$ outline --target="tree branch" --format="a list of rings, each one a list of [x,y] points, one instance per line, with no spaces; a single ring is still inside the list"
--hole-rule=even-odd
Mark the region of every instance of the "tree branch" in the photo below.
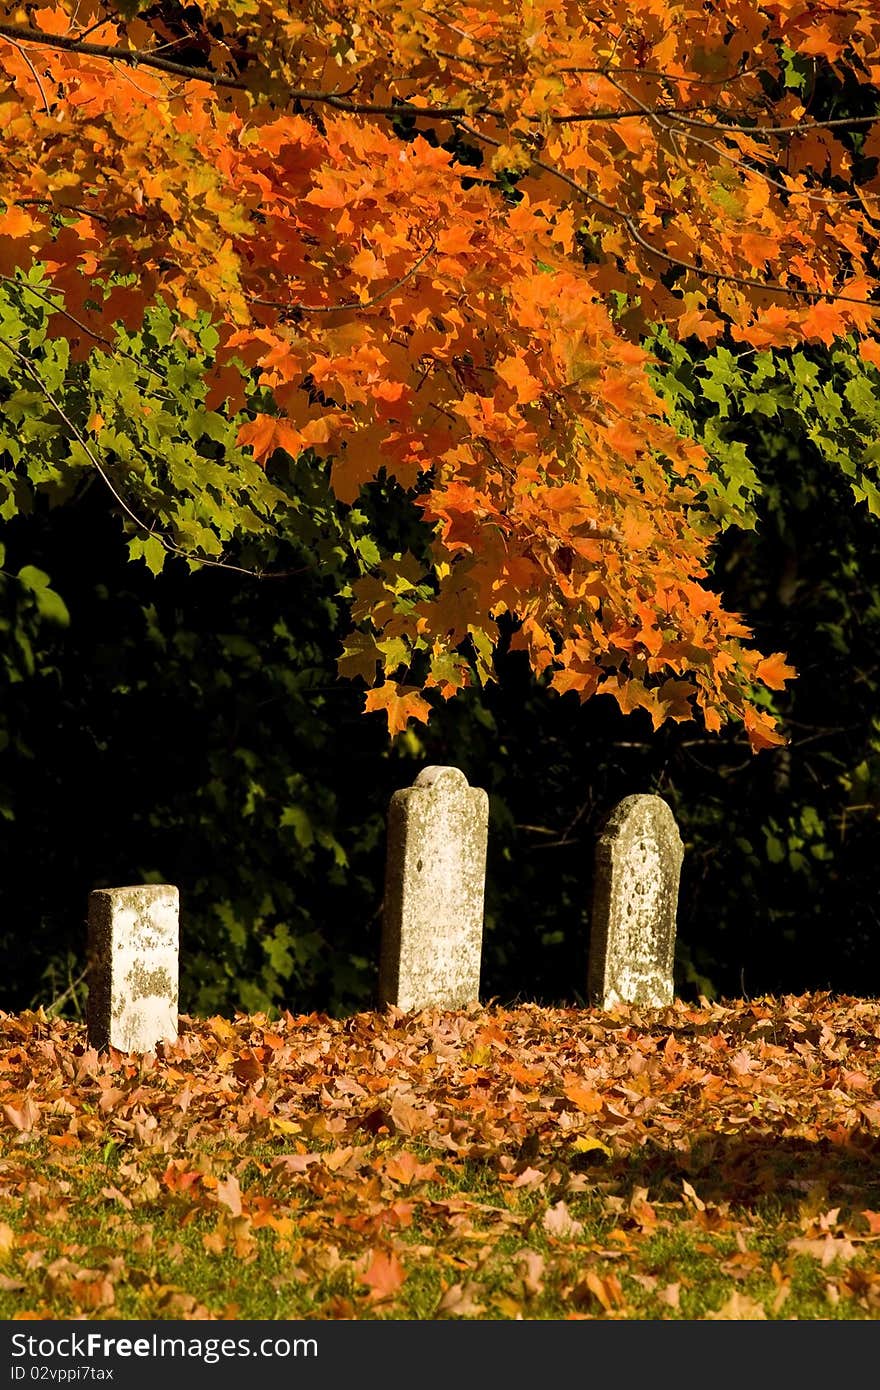
[[[330,306],[311,306],[296,302],[284,303],[277,301],[258,299],[249,300],[250,304],[273,308],[289,313],[302,314],[329,314],[347,311],[355,311],[369,308],[380,302],[400,288],[416,274],[429,255],[436,249],[436,242],[432,239],[431,243],[414,264],[401,278],[367,301],[352,301]]]
[[[21,25],[0,23],[0,36],[17,45],[26,42],[133,66],[145,66],[170,75],[233,90],[250,91],[249,83],[239,78],[227,78],[206,68],[195,68],[159,57],[151,50],[130,50],[114,46],[88,43],[69,35],[53,35]],[[486,115],[505,121],[506,113],[485,103],[475,108],[460,105],[421,106],[408,102],[381,104],[350,102],[339,92],[326,92],[292,88],[288,93],[289,98],[308,104],[323,104],[343,113],[398,117],[402,116],[438,120]],[[552,124],[566,124],[645,118],[641,111],[623,110],[561,113],[550,117]],[[657,110],[659,114],[715,129],[723,129],[745,133],[798,130],[802,127],[739,127],[699,121],[686,115],[689,111],[706,109],[702,106],[679,108],[664,105]],[[807,129],[867,123],[876,118],[854,118],[820,123],[810,123]],[[540,124],[541,116],[528,116],[530,122]]]
[[[838,293],[834,291],[790,287],[777,282],[712,270],[672,255],[651,244],[645,237],[632,216],[592,194],[569,175],[540,159],[531,157],[530,167],[541,170],[567,184],[583,199],[601,208],[620,221],[634,241],[646,251],[670,265],[693,273],[702,278],[786,295],[794,298],[825,299],[880,309],[880,304],[874,301]],[[462,122],[458,122],[459,127],[479,142],[499,148],[500,142],[473,129]]]
[[[137,528],[159,542],[167,552],[197,564],[229,571],[258,579],[293,577],[309,570],[313,566],[307,566],[294,570],[279,572],[252,570],[225,562],[195,555],[156,531],[135,513],[118,491],[89,443],[58,402],[43,381],[31,360],[12,343],[0,335],[0,343],[10,351],[37,386],[41,393],[52,407],[73,438],[78,442],[109,491],[125,514]]]
[[[47,115],[51,117],[51,109],[46,94],[39,76],[25,49],[8,34],[4,36],[17,50],[30,70],[42,97],[45,109]]]
[[[0,36],[12,42],[25,42],[122,63],[133,67],[144,66],[189,80],[203,81],[212,84],[246,91],[247,85],[240,79],[226,79],[208,69],[193,69],[181,64],[154,56],[148,51],[125,49],[107,45],[84,42],[72,35],[53,35],[21,25],[0,23]]]

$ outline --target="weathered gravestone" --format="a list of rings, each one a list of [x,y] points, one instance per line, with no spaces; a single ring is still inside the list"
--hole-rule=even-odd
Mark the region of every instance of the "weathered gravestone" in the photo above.
[[[99,1049],[111,1046],[125,1052],[146,1052],[154,1050],[158,1041],[173,1041],[177,1038],[178,1016],[179,893],[175,886],[153,884],[97,890],[90,893],[88,915],[88,970],[87,1031],[90,1044]]]
[[[429,1007],[455,1009],[476,1001],[479,993],[489,798],[484,790],[470,787],[463,773],[455,767],[425,767],[412,786],[392,794],[388,817],[386,871],[379,981],[379,1004],[394,1004],[406,1011]]]
[[[591,1004],[610,1009],[617,1001],[659,1007],[673,1002],[673,967],[678,893],[683,846],[672,811],[662,799],[653,795],[633,795],[623,799],[609,817],[597,842],[590,943],[588,993]]]

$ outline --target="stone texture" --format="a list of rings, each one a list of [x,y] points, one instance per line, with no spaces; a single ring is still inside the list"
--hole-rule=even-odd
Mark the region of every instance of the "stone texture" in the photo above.
[[[620,1002],[660,1007],[673,1001],[673,969],[678,893],[683,846],[673,814],[663,799],[653,795],[632,795],[622,800],[609,817],[597,842],[590,943],[588,992],[591,1003],[607,1009]]]
[[[481,956],[489,797],[483,789],[471,788],[459,768],[434,766],[423,769],[412,787],[393,793],[388,814],[386,872],[379,982],[379,1004],[394,1004],[406,1011],[429,1007],[456,1009],[478,1000]]]
[[[88,916],[88,983],[87,1028],[90,1045],[99,1048],[111,1046],[125,1052],[151,1052],[160,1040],[173,1041],[177,1038],[179,957],[179,895],[176,887],[154,884],[96,890],[90,894]]]

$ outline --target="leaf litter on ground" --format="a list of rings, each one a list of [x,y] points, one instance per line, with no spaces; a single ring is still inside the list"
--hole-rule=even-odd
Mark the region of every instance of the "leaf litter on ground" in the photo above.
[[[0,1316],[7,1318],[497,1318],[862,1319],[880,1316],[880,1001],[824,994],[652,1008],[564,1009],[528,1005],[405,1014],[392,1008],[336,1020],[322,1015],[181,1018],[179,1039],[143,1056],[90,1049],[82,1025],[33,1012],[0,1015]]]

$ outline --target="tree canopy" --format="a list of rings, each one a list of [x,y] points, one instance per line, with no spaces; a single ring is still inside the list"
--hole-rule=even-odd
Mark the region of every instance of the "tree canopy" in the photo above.
[[[660,332],[670,354],[726,341],[728,359],[698,379],[710,402],[752,361],[804,344],[847,344],[847,408],[866,414],[880,359],[875,320],[880,13],[872,0],[844,0],[832,9],[798,0],[609,4],[504,3],[448,9],[438,0],[302,4],[206,0],[200,5],[0,5],[4,157],[0,172],[0,362],[14,389],[1,515],[11,517],[39,492],[62,497],[98,476],[127,530],[130,552],[158,571],[169,557],[274,572],[254,540],[298,509],[286,459],[329,467],[332,492],[356,520],[361,489],[377,480],[408,495],[422,524],[412,545],[381,549],[368,530],[355,541],[362,571],[347,591],[355,624],[338,668],[367,682],[366,709],[385,711],[393,733],[474,681],[491,681],[501,619],[555,691],[612,695],[624,711],[645,708],[655,726],[700,715],[710,733],[740,719],[755,750],[782,741],[767,695],[794,674],[780,652],[764,656],[709,582],[713,541],[749,502],[716,435],[684,426],[675,395],[652,379],[646,334]],[[875,450],[840,458],[857,498],[880,511]],[[191,355],[166,375],[144,361],[143,345],[173,339]],[[205,389],[180,422],[179,396],[197,376]],[[32,453],[15,436],[16,409],[38,445]],[[822,84],[841,93],[841,116],[829,115]],[[814,403],[815,378],[799,382]]]

